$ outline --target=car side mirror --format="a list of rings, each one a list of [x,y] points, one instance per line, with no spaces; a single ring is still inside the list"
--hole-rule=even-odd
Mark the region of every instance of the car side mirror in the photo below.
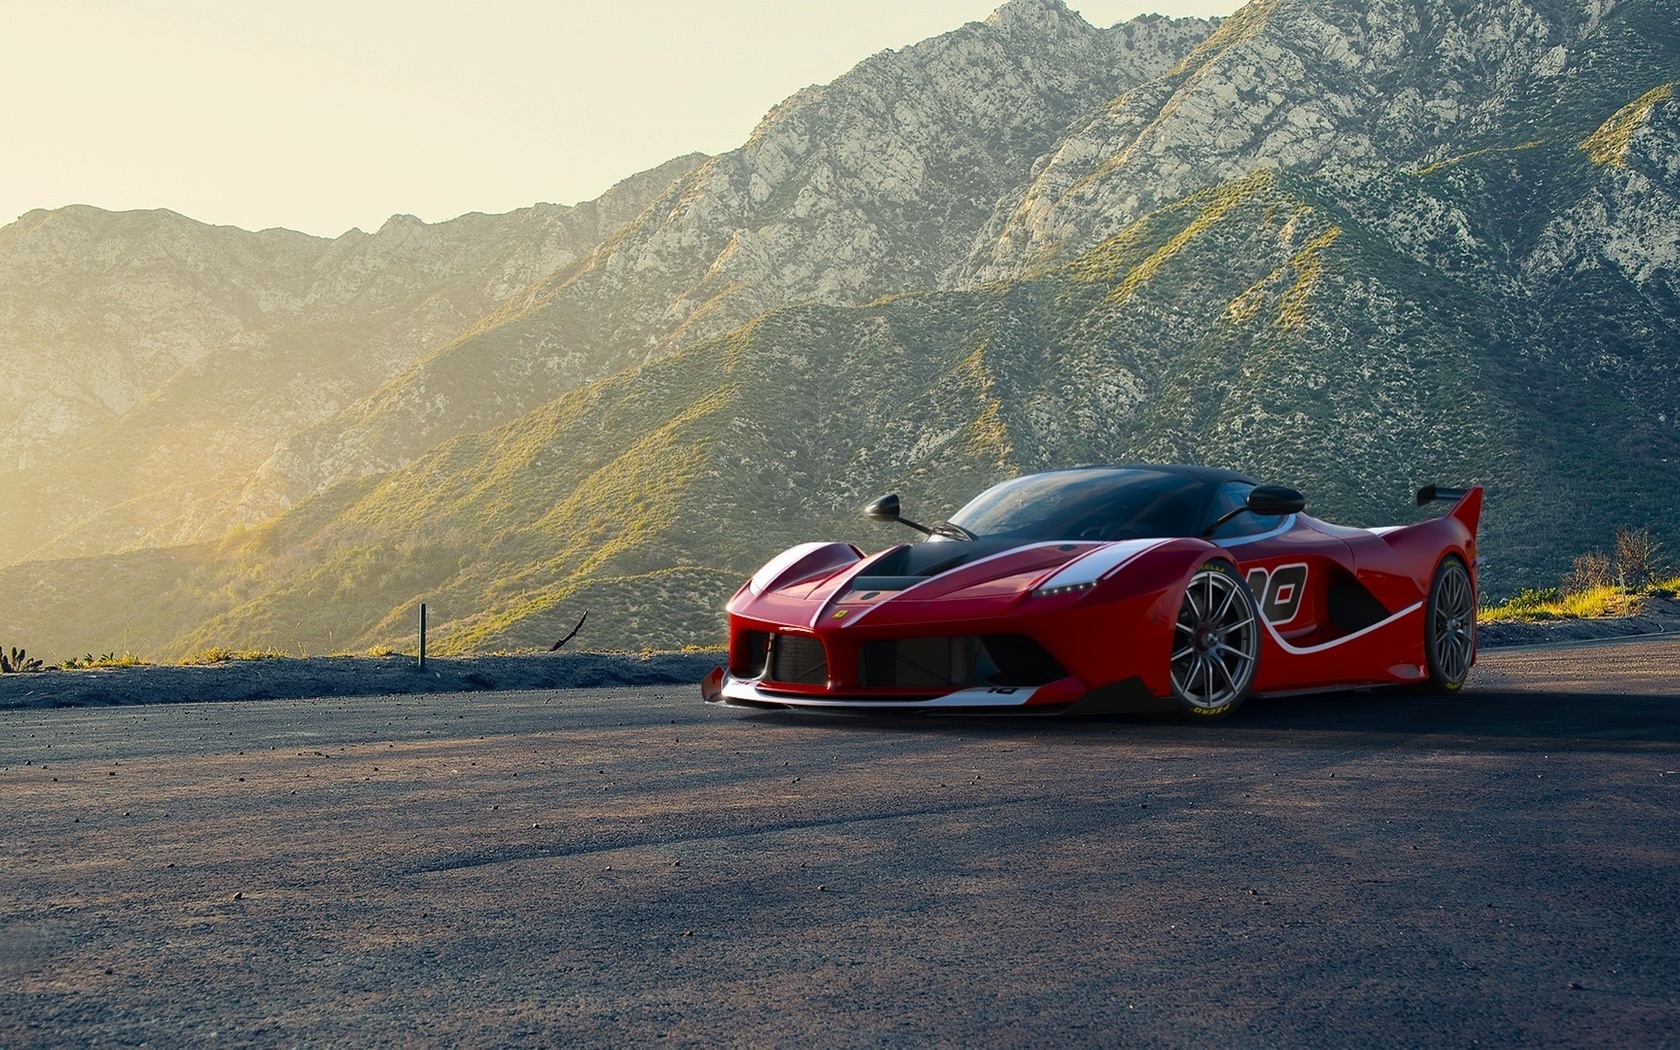
[[[1271,485],[1261,485],[1251,490],[1246,501],[1247,509],[1259,516],[1280,516],[1299,513],[1305,509],[1305,497],[1298,491],[1287,487]]]
[[[901,514],[901,508],[899,496],[895,493],[886,495],[869,504],[864,510],[865,516],[874,521],[892,522],[900,520]]]

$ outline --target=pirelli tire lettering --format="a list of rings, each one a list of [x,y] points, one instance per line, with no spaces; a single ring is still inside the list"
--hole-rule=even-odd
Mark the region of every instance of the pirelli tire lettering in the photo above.
[[[1274,626],[1281,626],[1294,620],[1301,607],[1308,577],[1308,567],[1304,562],[1278,566],[1270,570],[1259,566],[1246,573],[1246,582],[1258,601],[1262,615]]]

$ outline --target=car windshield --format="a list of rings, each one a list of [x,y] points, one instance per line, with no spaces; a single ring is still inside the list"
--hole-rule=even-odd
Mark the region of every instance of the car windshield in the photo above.
[[[1175,473],[1129,468],[1086,468],[1025,476],[996,485],[971,501],[949,520],[980,537],[1003,537],[1022,540],[1112,540],[1190,535],[1196,530],[1196,515],[1205,499],[1203,481]]]

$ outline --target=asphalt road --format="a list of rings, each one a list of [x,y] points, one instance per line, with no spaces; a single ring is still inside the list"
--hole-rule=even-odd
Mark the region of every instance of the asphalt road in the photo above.
[[[867,720],[703,708],[694,689],[645,688],[0,712],[0,1045],[1003,1045],[1675,1045],[1680,1019],[1680,640],[1488,654],[1461,697],[1358,693],[1252,702],[1227,723]]]

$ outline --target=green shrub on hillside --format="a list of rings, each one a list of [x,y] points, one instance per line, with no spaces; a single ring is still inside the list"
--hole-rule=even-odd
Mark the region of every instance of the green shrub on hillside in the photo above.
[[[177,664],[184,666],[213,664],[236,661],[251,661],[287,658],[291,655],[283,651],[271,648],[248,650],[239,650],[223,647],[211,647],[198,650],[180,659]]]
[[[90,652],[81,657],[71,657],[61,662],[58,667],[65,670],[112,668],[147,665],[148,661],[130,651],[119,655],[112,651],[96,657]]]
[[[1680,589],[1680,576],[1669,578],[1669,571],[1660,557],[1660,545],[1652,538],[1649,528],[1622,528],[1617,531],[1611,553],[1595,550],[1578,555],[1558,587],[1524,589],[1497,605],[1479,610],[1479,618],[1486,621],[1608,617],[1636,615],[1644,598],[1657,595],[1670,596]]]
[[[14,646],[8,652],[0,648],[0,673],[18,673],[39,671],[43,670],[42,660],[28,657],[25,651]]]

